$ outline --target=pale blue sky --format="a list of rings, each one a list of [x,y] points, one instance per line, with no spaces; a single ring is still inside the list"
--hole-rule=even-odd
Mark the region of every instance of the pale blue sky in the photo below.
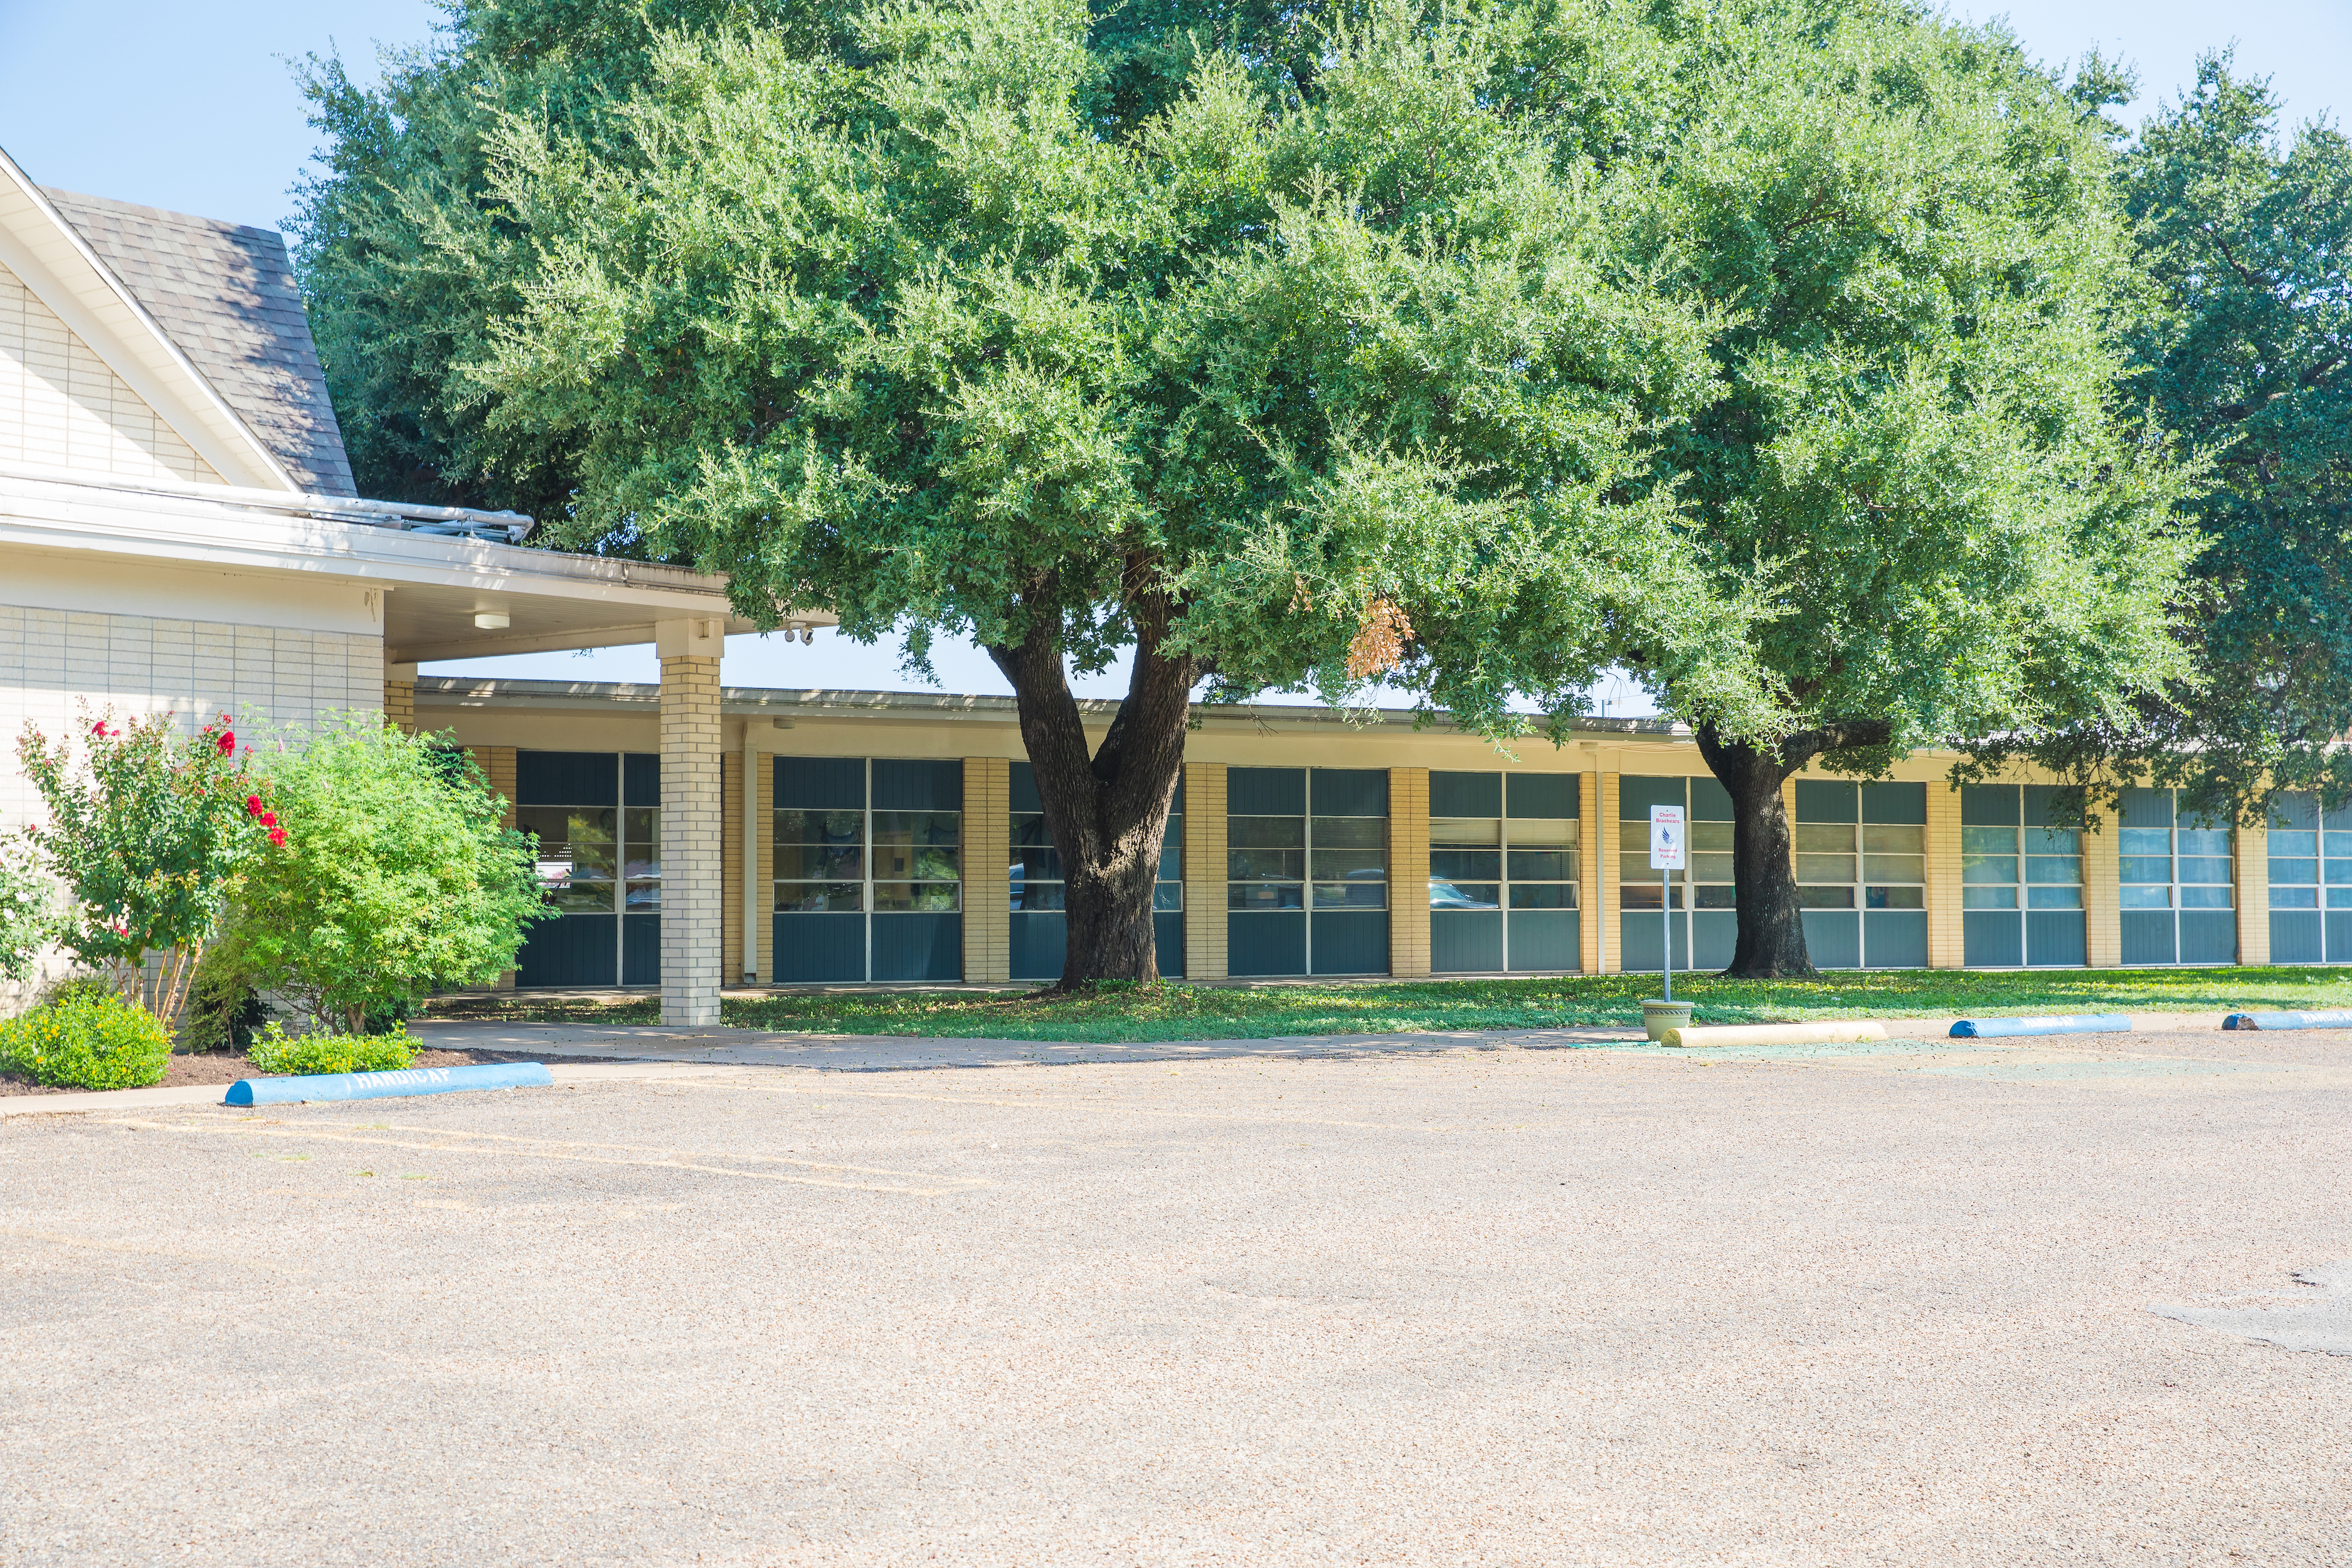
[[[439,10],[414,0],[0,0],[0,144],[40,184],[268,227],[283,222],[315,143],[287,61],[339,49],[356,72],[371,68],[379,44],[405,47],[426,40]],[[2294,116],[2334,115],[2352,74],[2352,0],[2267,0],[2227,8],[2189,0],[1956,0],[1953,14],[1976,20],[2004,14],[2031,50],[2055,63],[2096,46],[2138,68],[2144,94],[2127,119],[2178,93],[2200,50],[2236,41],[2241,68],[2268,73]],[[898,671],[895,649],[860,649],[824,632],[813,647],[731,638],[724,677],[732,684],[904,689],[920,685]],[[650,647],[480,661],[449,668],[567,679],[652,679],[656,673]],[[950,690],[1002,693],[1008,689],[982,655],[969,647],[943,649],[938,666]],[[1622,684],[1606,695],[1615,714],[1649,710],[1643,694]],[[1116,695],[1124,686],[1115,676],[1086,683],[1088,694]]]

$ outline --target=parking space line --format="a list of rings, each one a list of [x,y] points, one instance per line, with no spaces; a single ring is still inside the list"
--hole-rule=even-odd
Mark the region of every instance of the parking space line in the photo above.
[[[427,1133],[429,1140],[364,1135],[370,1131],[331,1122],[307,1127],[215,1125],[115,1119],[107,1124],[152,1131],[193,1132],[231,1137],[306,1140],[432,1152],[468,1152],[589,1163],[677,1170],[786,1184],[929,1196],[969,1191],[990,1184],[984,1179],[842,1164],[764,1154],[695,1152],[689,1160],[653,1148],[545,1140],[439,1129],[386,1126],[383,1131]],[[742,1165],[793,1166],[792,1171],[745,1169]],[[856,1180],[860,1176],[895,1178],[887,1181]],[[740,1163],[714,1164],[713,1159]]]

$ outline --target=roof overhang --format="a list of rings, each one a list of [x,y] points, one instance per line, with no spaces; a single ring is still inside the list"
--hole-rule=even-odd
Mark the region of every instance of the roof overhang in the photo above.
[[[652,642],[658,624],[695,619],[722,619],[727,634],[760,629],[730,609],[725,579],[677,568],[377,526],[313,514],[350,505],[329,498],[222,495],[217,487],[110,486],[0,461],[0,549],[137,560],[149,564],[333,581],[383,591],[386,660],[414,662]],[[794,626],[833,624],[828,615],[794,616]]]
[[[76,229],[12,160],[0,149],[0,263],[15,275],[229,484],[299,493],[300,485]]]

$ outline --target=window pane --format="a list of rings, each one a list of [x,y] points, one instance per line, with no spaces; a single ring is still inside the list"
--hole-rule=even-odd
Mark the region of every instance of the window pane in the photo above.
[[[1916,855],[1866,855],[1864,858],[1863,879],[1866,882],[1876,884],[1904,883],[1919,884],[1924,882],[1924,857]]]
[[[960,885],[953,882],[878,881],[875,883],[875,909],[878,911],[952,912],[959,908]]]
[[[1364,908],[1378,909],[1386,907],[1385,881],[1359,878],[1344,882],[1317,882],[1313,884],[1314,908]]]
[[[1704,881],[1731,881],[1735,879],[1734,857],[1729,854],[1690,854],[1688,870],[1692,879]]]
[[[876,813],[872,874],[877,881],[949,881],[960,879],[961,858],[956,814]]]
[[[1963,886],[1962,909],[2014,910],[2017,906],[2015,887]]]
[[[2352,858],[2352,832],[2331,831],[2324,832],[2322,852],[2325,858],[2331,859],[2340,858]]]
[[[1305,840],[1305,821],[1303,817],[1234,816],[1228,820],[1228,844],[1231,848],[1255,847],[1291,848],[1304,847]]]
[[[1182,880],[1182,849],[1181,845],[1164,844],[1157,871],[1157,879],[1163,882],[1179,883]]]
[[[1433,849],[1430,855],[1432,875],[1455,880],[1499,880],[1503,874],[1501,851],[1492,849]]]
[[[630,807],[625,811],[625,835],[628,843],[657,845],[659,841],[658,830],[659,812],[658,807]]]
[[[1970,826],[1962,827],[1962,847],[1965,852],[1994,855],[2017,853],[2018,829],[2008,827]]]
[[[1577,909],[1577,888],[1571,883],[1528,883],[1513,885],[1510,890],[1510,907],[1514,909]]]
[[[2159,884],[2170,882],[2170,860],[2165,858],[2128,857],[2119,860],[2119,880],[2126,884],[2140,883]]]
[[[1512,880],[1546,881],[1573,881],[1577,876],[1576,857],[1572,851],[1545,849],[1527,850],[1513,848],[1508,855],[1509,875]]]
[[[1852,854],[1855,847],[1855,827],[1850,824],[1811,824],[1799,823],[1794,827],[1795,848],[1799,854]]]
[[[773,875],[777,880],[856,880],[863,878],[863,850],[854,846],[842,847],[779,843],[773,848]]]
[[[2028,909],[2080,909],[2083,905],[2080,887],[2062,886],[2033,886],[2027,889]]]
[[[775,910],[782,912],[857,911],[863,909],[863,889],[860,883],[778,882],[775,886]]]
[[[1155,910],[1167,911],[1180,911],[1183,908],[1182,898],[1182,887],[1181,882],[1162,882],[1155,885],[1153,895],[1153,907]]]
[[[2134,885],[2126,884],[2120,889],[2120,907],[2126,909],[2163,909],[2170,907],[2170,888],[2165,885]]]
[[[2234,906],[2233,889],[2227,886],[2189,886],[2180,889],[2179,898],[2180,907],[2188,909],[2227,909]]]
[[[1381,817],[1319,817],[1313,818],[1312,843],[1316,848],[1349,847],[1384,849],[1387,842],[1387,820]]]
[[[1024,884],[1017,880],[1011,887],[1011,906],[1013,910],[1033,912],[1064,910],[1066,907],[1066,883],[1055,881]]]
[[[1380,880],[1385,878],[1385,851],[1381,849],[1350,848],[1327,849],[1318,844],[1310,853],[1310,877],[1316,880]]]
[[[2318,858],[2318,834],[2312,831],[2274,830],[2267,835],[2268,850],[2273,856]]]
[[[1431,821],[1430,841],[1433,847],[1498,847],[1501,841],[1501,826],[1499,818],[1479,818],[1433,817]]]
[[[1052,847],[1015,844],[1012,852],[1011,873],[1014,879],[1029,881],[1059,881],[1063,879],[1057,854]]]
[[[625,894],[625,910],[632,913],[659,912],[661,883],[656,879],[626,881]]]
[[[1883,825],[1873,824],[1864,826],[1863,834],[1864,853],[1923,856],[1925,848],[1925,826],[1918,826]]]
[[[1865,907],[1874,910],[1916,910],[1924,907],[1924,889],[1916,886],[1874,886],[1865,889]]]
[[[1621,856],[1621,883],[1654,882],[1662,881],[1667,874],[1649,866],[1646,849],[1623,852]]]
[[[1500,908],[1500,889],[1498,883],[1458,883],[1441,876],[1432,876],[1429,880],[1429,900],[1432,910],[1483,910]]]
[[[2025,831],[2025,851],[2030,854],[2080,856],[2081,830],[2067,828],[2032,828]]]
[[[2334,887],[2326,889],[2325,895],[2326,906],[2331,909],[2352,907],[2352,888]]]
[[[2344,883],[2352,882],[2352,860],[2341,860],[2331,858],[2323,862],[2324,880],[2329,883]]]
[[[1801,853],[1795,858],[1795,876],[1800,883],[1852,883],[1855,879],[1855,858],[1852,854],[1841,855]]]
[[[2288,859],[2272,858],[2269,863],[2269,879],[2273,884],[2315,884],[2318,880],[2318,862],[2315,859]]]
[[[863,841],[864,813],[856,811],[823,811],[779,810],[773,814],[774,837],[778,843],[858,844]]]
[[[885,811],[874,813],[874,828],[877,846],[885,837],[919,846],[953,846],[961,843],[961,812],[937,812]]]
[[[2028,856],[2025,862],[2025,880],[2030,883],[2043,884],[2079,884],[2081,880],[2081,862],[2079,857],[2046,856]],[[2064,905],[2051,905],[2046,907],[2073,907]]]
[[[1233,848],[1228,853],[1229,879],[1234,880],[1300,881],[1304,879],[1306,857],[1303,849]]]
[[[1624,911],[1659,913],[1662,894],[1671,894],[1673,909],[1684,909],[1684,889],[1679,885],[1662,889],[1658,884],[1644,887],[1621,887],[1621,909]]]
[[[2118,835],[2119,853],[2124,857],[2145,856],[2168,856],[2171,850],[2170,833],[2169,829],[2132,828],[2126,827],[2120,830]]]
[[[1573,848],[1580,845],[1580,822],[1574,818],[1516,818],[1511,821],[1509,838],[1512,847],[1537,847]],[[1693,833],[1694,843],[1697,836]]]
[[[2269,889],[2269,906],[2273,909],[2314,909],[2317,907],[2317,889],[2306,886],[2281,886],[2274,884]]]
[[[1163,848],[1181,847],[1183,841],[1183,816],[1181,813],[1171,813],[1166,824],[1163,835]]]
[[[1303,886],[1297,882],[1285,883],[1229,883],[1229,909],[1259,910],[1297,910],[1303,908]]]
[[[2221,884],[2231,881],[2231,861],[2226,858],[2191,858],[2183,857],[2179,862],[2179,879],[2185,883]]]
[[[1963,855],[1963,882],[1974,884],[1996,884],[2013,883],[2017,880],[2018,860],[2014,856],[1997,856],[1979,854]]]
[[[1734,849],[1734,825],[1730,823],[1692,822],[1686,825],[1688,846],[1691,851],[1729,853]],[[1646,824],[1643,824],[1644,838],[1646,842]]]
[[[1731,885],[1698,885],[1692,891],[1693,907],[1702,910],[1732,910],[1737,908],[1736,887]]]
[[[1853,890],[1851,886],[1804,886],[1798,889],[1801,907],[1810,909],[1851,909],[1854,902]]]
[[[2232,853],[2231,835],[2227,830],[2209,829],[2181,829],[2178,835],[2177,851],[2183,856],[2227,857]]]

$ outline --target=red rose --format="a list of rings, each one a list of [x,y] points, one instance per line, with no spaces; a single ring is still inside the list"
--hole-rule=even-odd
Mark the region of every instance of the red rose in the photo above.
[[[233,731],[224,731],[216,742],[218,752],[225,756],[235,751],[236,740]]]
[[[257,795],[249,795],[246,801],[246,806],[249,815],[258,816],[262,808],[262,804],[260,798]]]
[[[259,815],[260,824],[266,827],[276,827],[278,820],[273,813],[264,812]]]
[[[283,846],[287,841],[287,832],[281,827],[273,827],[268,835],[268,840],[273,846]]]

